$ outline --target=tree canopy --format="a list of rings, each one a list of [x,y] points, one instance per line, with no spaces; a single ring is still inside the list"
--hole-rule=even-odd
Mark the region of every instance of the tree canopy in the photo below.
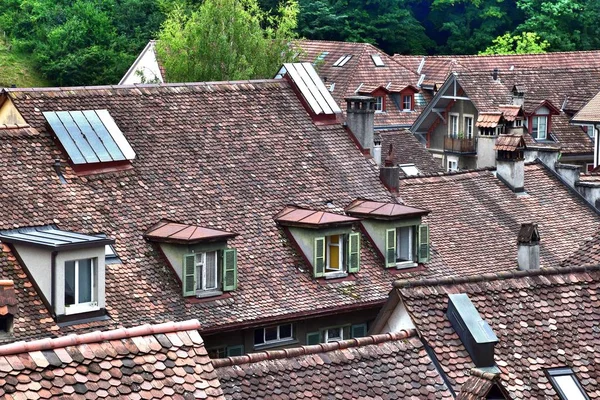
[[[271,77],[283,63],[292,59],[294,50],[289,45],[289,41],[295,37],[298,6],[293,0],[279,6],[277,15],[269,14],[263,11],[255,0],[206,0],[197,9],[188,14],[184,8],[176,7],[165,21],[158,36],[157,50],[158,56],[165,68],[168,81],[211,81],[234,80]]]

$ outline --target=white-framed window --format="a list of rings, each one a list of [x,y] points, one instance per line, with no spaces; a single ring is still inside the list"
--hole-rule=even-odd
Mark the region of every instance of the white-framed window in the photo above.
[[[522,127],[523,125],[523,120],[519,118],[518,118],[513,121],[513,126],[516,127]]]
[[[210,251],[196,254],[196,290],[199,291],[215,290],[218,288],[218,284],[217,251]]]
[[[64,296],[65,314],[71,314],[89,310],[97,309],[98,305],[97,296],[97,264],[96,259],[91,258],[68,261],[65,262],[65,272],[64,276],[65,282]]]
[[[384,107],[383,96],[376,96],[375,99],[375,112],[384,112]]]
[[[550,382],[558,394],[561,400],[589,400],[589,398],[575,375],[571,368],[565,367],[559,368],[547,369],[545,372]]]
[[[255,330],[255,334],[254,341],[255,346],[259,346],[273,344],[281,342],[289,341],[294,339],[293,332],[293,328],[292,324],[285,324],[264,328],[260,328]]]
[[[415,236],[415,230],[413,226],[406,226],[397,228],[396,239],[397,237],[396,254],[396,262],[399,263],[408,262],[413,263],[415,259],[414,250]]]
[[[429,229],[427,225],[423,224],[417,225],[409,225],[386,229],[385,236],[385,264],[386,268],[394,268],[399,269],[416,267],[418,262],[425,263],[429,262],[430,255],[429,246]]]
[[[458,161],[453,159],[449,159],[448,161],[447,159],[447,171],[450,172],[458,171]]]
[[[402,101],[403,111],[408,111],[412,110],[412,96],[410,95],[403,95]]]
[[[541,140],[545,140],[547,137],[547,125],[548,117],[544,115],[545,116],[532,116],[532,130],[531,134],[534,139]]]
[[[495,129],[495,133],[497,136],[503,134],[504,132],[504,125],[497,125]]]
[[[326,253],[326,272],[342,272],[344,263],[343,252],[344,248],[343,243],[343,235],[332,235],[326,237],[327,242]]]
[[[452,137],[453,138],[458,138],[459,128],[459,115],[457,114],[450,114],[449,117],[448,132],[448,136]]]
[[[470,115],[466,115],[465,114],[463,124],[464,122],[464,130],[465,138],[469,139],[473,139],[474,125],[474,116]]]
[[[596,130],[594,125],[592,124],[585,124],[587,125],[582,125],[582,129],[586,132],[591,139],[593,139],[595,138]]]
[[[333,327],[324,330],[324,342],[327,343],[331,342],[344,340],[344,331],[343,327]]]

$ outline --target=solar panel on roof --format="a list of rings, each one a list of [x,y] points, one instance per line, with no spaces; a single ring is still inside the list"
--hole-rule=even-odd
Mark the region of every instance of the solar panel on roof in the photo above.
[[[335,67],[341,67],[345,65],[353,56],[354,55],[343,55],[332,65]]]
[[[341,113],[341,110],[319,77],[312,65],[308,63],[286,63],[284,66],[287,73],[297,87],[312,110],[317,115],[321,114],[332,115],[337,113]]]
[[[71,160],[75,164],[82,164],[131,160],[135,158],[135,153],[125,138],[123,134],[107,110],[88,110],[84,111],[71,111],[43,112],[44,117],[59,140]]]

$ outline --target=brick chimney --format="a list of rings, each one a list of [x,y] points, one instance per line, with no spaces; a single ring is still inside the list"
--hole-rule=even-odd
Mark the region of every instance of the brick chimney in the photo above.
[[[498,136],[494,148],[497,152],[496,165],[497,169],[496,176],[499,179],[514,192],[524,192],[524,149],[526,148],[523,136],[519,135],[509,135],[506,134]]]
[[[518,250],[518,270],[536,270],[540,268],[540,253],[539,244],[540,238],[537,224],[528,223],[526,224],[522,224],[517,238]]]
[[[393,150],[393,146],[394,145],[390,144],[388,154],[383,164],[380,168],[380,179],[387,189],[394,193],[398,192],[399,188],[399,167],[394,164]]]
[[[364,152],[373,155],[374,139],[374,124],[375,102],[375,98],[368,96],[353,96],[345,98],[347,105],[347,112],[346,123],[360,146]]]

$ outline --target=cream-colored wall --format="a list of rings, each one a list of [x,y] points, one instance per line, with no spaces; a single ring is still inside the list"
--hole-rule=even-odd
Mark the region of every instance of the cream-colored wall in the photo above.
[[[0,108],[0,125],[22,125],[26,124],[26,122],[14,105],[10,99],[7,99],[4,103]]]
[[[145,83],[163,83],[164,81],[157,61],[154,44],[153,43],[148,47],[146,48],[144,52],[136,62],[135,66],[132,70],[128,71],[127,75],[122,78],[120,85],[129,85],[142,83],[142,77],[135,72],[139,71],[142,73],[145,79]]]
[[[52,302],[51,293],[51,251],[37,247],[22,245],[13,245],[16,251],[37,284],[46,300],[50,303]]]

